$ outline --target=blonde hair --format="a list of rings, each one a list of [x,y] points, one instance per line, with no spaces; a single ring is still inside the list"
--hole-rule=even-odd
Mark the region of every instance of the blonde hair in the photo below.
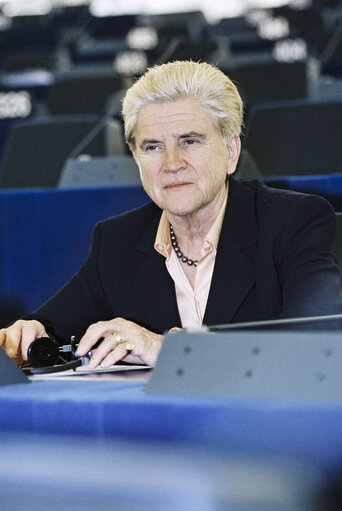
[[[227,142],[235,135],[240,135],[243,121],[243,104],[236,86],[223,72],[216,67],[204,62],[182,61],[177,61],[160,65],[148,69],[127,91],[123,100],[122,113],[124,121],[126,142],[132,150],[135,146],[135,130],[138,114],[143,107],[153,103],[161,103],[187,99],[196,99],[203,107],[208,109],[217,125],[223,140]]]

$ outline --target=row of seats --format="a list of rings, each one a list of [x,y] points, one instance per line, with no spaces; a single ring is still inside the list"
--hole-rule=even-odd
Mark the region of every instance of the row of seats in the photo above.
[[[251,113],[248,125],[243,138],[243,149],[238,168],[238,177],[259,177],[328,174],[342,173],[342,166],[339,135],[342,130],[342,101],[324,101],[318,102],[303,100],[273,103],[256,106]],[[5,144],[6,136],[2,139],[6,149],[0,177],[0,188],[38,187],[57,186],[67,159],[74,158],[129,156],[124,142],[121,123],[110,117],[68,115],[34,119],[13,127],[9,142]],[[101,184],[112,185],[110,180]]]
[[[239,167],[241,177],[342,172],[337,150],[342,94],[338,78],[329,73],[328,60],[337,68],[340,44],[339,32],[342,16],[338,3],[326,0],[306,2],[307,7],[286,6],[281,8],[250,10],[243,16],[222,19],[210,24],[200,11],[159,15],[129,15],[97,17],[90,12],[89,6],[55,7],[46,15],[8,17],[3,6],[0,32],[0,188],[36,186],[56,186],[67,159],[79,155],[98,157],[129,155],[123,142],[120,105],[125,90],[147,65],[179,58],[200,59],[215,63],[237,83],[246,106],[242,156]],[[315,21],[320,39],[313,38],[302,22],[305,16]],[[39,58],[39,52],[49,55],[49,59]],[[279,48],[286,51],[282,57]],[[327,85],[322,93],[322,84]]]
[[[103,118],[94,116],[60,116],[36,120],[31,120],[23,124],[16,125],[12,130],[11,136],[6,149],[6,153],[0,177],[0,187],[5,188],[48,187],[57,186],[65,162],[70,158],[82,155],[87,158],[111,155],[124,155],[126,150],[119,122],[107,117]]]
[[[211,58],[214,54],[222,60],[228,57],[232,62],[236,58],[249,55],[260,56],[272,53],[279,40],[294,40],[299,37],[306,43],[308,54],[320,58],[324,57],[324,63],[329,73],[338,72],[338,67],[341,63],[341,42],[337,36],[341,19],[339,0],[304,0],[291,2],[279,8],[259,9],[250,9],[246,15],[233,18],[225,18],[209,23],[201,11],[152,15],[140,14],[98,16],[94,15],[88,5],[61,7],[56,6],[44,15],[8,17],[9,6],[1,7],[1,69],[8,71],[15,71],[30,67],[43,67],[54,71],[56,67],[65,65],[67,61],[72,64],[112,63],[121,51],[143,50],[149,65],[162,57],[167,50],[169,58],[187,58],[198,53],[199,58]],[[145,29],[139,36],[136,29]]]
[[[299,100],[287,101],[257,105],[252,110],[243,140],[244,151],[239,166],[241,177],[259,177],[327,174],[342,173],[342,161],[340,155],[341,142],[339,136],[342,131],[342,95],[340,100],[329,100],[319,101]]]

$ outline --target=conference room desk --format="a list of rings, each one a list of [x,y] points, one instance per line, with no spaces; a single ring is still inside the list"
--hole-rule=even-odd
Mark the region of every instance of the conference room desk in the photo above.
[[[62,378],[0,387],[0,431],[60,434],[108,439],[137,439],[145,441],[178,442],[193,446],[201,446],[222,452],[245,452],[258,454],[285,455],[307,460],[325,470],[342,470],[342,402],[324,402],[285,400],[258,400],[178,396],[152,394],[148,392],[148,382],[137,372],[130,374],[126,373],[108,380],[99,375],[75,380]]]
[[[3,455],[0,464],[0,497],[9,504],[5,511],[19,510],[24,501],[26,510],[54,509],[73,510],[78,509],[73,499],[81,495],[88,500],[79,509],[182,510],[210,511],[217,510],[250,511],[313,509],[308,507],[297,507],[297,500],[310,490],[340,476],[342,472],[342,402],[325,402],[286,400],[256,400],[193,396],[150,394],[147,388],[151,371],[117,373],[108,379],[103,375],[39,381],[0,387],[0,447]],[[127,502],[115,508],[112,498],[115,492],[125,499],[128,494],[138,500],[129,507]],[[113,505],[94,506],[92,499],[99,496]],[[226,506],[233,492],[239,504]],[[71,507],[60,503],[61,490]],[[38,498],[44,486],[47,500]],[[228,496],[229,480],[235,486]],[[248,497],[252,502],[242,505],[240,501]],[[177,496],[181,499],[182,505],[173,501]],[[153,494],[155,499],[153,506],[149,500]],[[27,492],[32,494],[28,505]]]

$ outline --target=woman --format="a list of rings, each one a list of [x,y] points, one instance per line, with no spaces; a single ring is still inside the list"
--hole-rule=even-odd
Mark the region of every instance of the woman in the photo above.
[[[11,356],[19,355],[25,359],[28,347],[34,339],[49,332],[62,342],[74,334],[80,339],[78,353],[83,356],[97,343],[89,367],[108,367],[119,360],[155,365],[165,332],[200,325],[324,314],[341,313],[339,270],[331,250],[334,228],[334,213],[329,203],[319,197],[271,189],[258,182],[240,183],[230,177],[236,169],[241,147],[240,136],[243,117],[243,105],[235,85],[218,69],[206,63],[174,62],[149,69],[127,92],[122,105],[126,140],[138,165],[142,183],[152,202],[142,208],[99,223],[95,229],[90,255],[80,270],[66,286],[33,314],[0,331],[0,342]]]

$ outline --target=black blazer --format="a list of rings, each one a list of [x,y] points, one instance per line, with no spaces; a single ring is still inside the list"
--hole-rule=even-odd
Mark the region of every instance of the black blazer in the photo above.
[[[339,270],[331,250],[335,227],[334,211],[328,202],[317,196],[269,188],[260,181],[239,182],[230,178],[229,198],[223,223],[204,321],[208,325],[236,322],[342,313]],[[30,316],[39,319],[55,335],[67,338],[72,334],[81,335],[92,322],[120,317],[134,321],[156,332],[162,333],[174,326],[181,326],[173,282],[165,266],[165,258],[154,250],[154,242],[162,210],[152,203],[143,207],[101,222],[95,228],[89,257],[76,275],[53,297]]]

